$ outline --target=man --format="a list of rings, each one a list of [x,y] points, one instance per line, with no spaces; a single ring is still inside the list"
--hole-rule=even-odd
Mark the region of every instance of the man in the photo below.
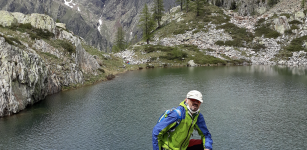
[[[179,113],[181,113],[182,119],[177,127],[176,123],[178,120],[178,111],[171,111],[161,122],[157,123],[153,130],[152,134],[153,150],[162,150],[166,149],[171,150],[194,150],[198,149],[205,150],[212,150],[212,146],[213,142],[211,138],[211,134],[207,128],[203,115],[199,112],[199,108],[202,102],[202,95],[199,91],[193,90],[187,93],[187,98],[176,108],[180,110]],[[190,140],[191,134],[193,133],[193,129],[197,130],[200,136],[201,136],[201,140]],[[175,127],[174,131],[170,129]]]

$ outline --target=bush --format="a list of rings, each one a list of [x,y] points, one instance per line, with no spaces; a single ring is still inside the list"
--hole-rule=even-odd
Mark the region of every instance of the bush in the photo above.
[[[259,37],[261,37],[263,34],[265,38],[278,38],[276,37],[281,36],[281,34],[274,30],[268,27],[262,26],[260,27],[258,27],[255,31],[255,35]]]
[[[1,37],[4,37],[5,41],[11,45],[16,45],[16,43],[21,45],[21,42],[17,39],[13,37],[9,37],[3,36],[0,34]]]
[[[194,45],[182,44],[184,45],[181,45],[178,47],[189,50],[190,51],[198,52],[199,50],[198,46]]]
[[[171,51],[175,48],[171,47],[158,45],[146,45],[146,47],[144,49],[145,52],[148,53],[159,51],[167,52],[170,51]]]
[[[235,10],[237,8],[236,3],[234,0],[232,3],[231,1],[231,7],[230,8],[231,10]]]
[[[231,35],[233,39],[232,41],[225,41],[225,43],[222,41],[217,41],[216,44],[219,45],[235,46],[240,47],[245,47],[245,45],[243,45],[244,41],[247,43],[250,43],[253,39],[254,37],[252,33],[248,32],[247,32],[245,28],[240,28],[237,26],[231,23],[227,23],[223,25],[217,27],[217,29],[223,29]]]
[[[70,53],[75,53],[76,51],[76,50],[75,46],[72,46],[74,45],[69,42],[65,40],[61,40],[60,44],[61,46],[62,47]]]
[[[182,58],[187,58],[188,54],[187,53],[183,51],[178,49],[178,47],[176,47],[170,52],[168,52],[166,56],[161,56],[161,58],[164,58],[168,60],[173,60],[177,59],[178,60],[182,60]]]
[[[295,51],[299,51],[304,50],[304,47],[302,46],[305,41],[307,40],[307,36],[302,36],[304,37],[297,38],[292,40],[290,44],[286,47],[284,48],[288,51],[292,51],[291,52]]]
[[[288,23],[292,25],[297,24],[301,24],[303,23],[297,20],[293,20]]]
[[[253,45],[252,48],[253,49],[255,50],[253,51],[259,51],[263,49],[267,49],[265,48],[267,47],[262,44],[256,43],[258,44]]]
[[[285,17],[290,18],[290,14],[286,13],[283,13],[279,15],[282,16],[287,16]]]

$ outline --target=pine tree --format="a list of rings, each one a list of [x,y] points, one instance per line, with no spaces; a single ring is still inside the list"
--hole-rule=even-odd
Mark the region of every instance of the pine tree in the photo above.
[[[200,14],[203,9],[204,5],[204,1],[202,0],[195,0],[196,8],[196,15],[199,16],[200,16]]]
[[[155,24],[154,19],[152,18],[147,5],[146,3],[142,11],[140,18],[139,26],[142,28],[143,32],[143,39],[147,41],[147,44],[149,44],[149,41],[152,36],[152,31],[154,30]]]
[[[182,12],[183,8],[183,5],[185,0],[176,0],[176,3],[177,1],[180,5],[181,9]]]
[[[190,11],[189,10],[189,6],[190,0],[186,0],[185,4],[186,6],[186,12]]]
[[[161,21],[164,9],[164,7],[163,0],[155,0],[154,2],[153,13],[154,11],[153,16],[153,17],[158,23],[158,28],[162,27],[161,26]]]
[[[301,7],[303,9],[304,9],[305,3],[306,0],[302,0]]]
[[[120,27],[122,26],[118,27],[117,34],[116,32],[115,47],[113,48],[114,50],[115,51],[121,51],[125,49],[126,48],[125,33],[122,27]]]

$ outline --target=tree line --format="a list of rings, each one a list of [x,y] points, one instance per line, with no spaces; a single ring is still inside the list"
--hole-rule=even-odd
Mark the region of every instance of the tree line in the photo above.
[[[164,13],[165,9],[164,8],[163,0],[155,0],[152,8],[150,9],[146,3],[145,6],[144,6],[140,16],[139,25],[143,32],[143,36],[142,39],[146,41],[148,45],[150,40],[152,36],[154,31],[162,27],[161,20],[162,22],[162,17]],[[137,37],[136,35],[130,43],[125,38],[126,34],[121,26],[117,28],[114,44],[112,51],[116,52],[121,51],[125,49],[130,45],[128,44],[133,44],[137,42]],[[190,2],[192,1],[196,4],[196,8],[192,10],[195,11],[197,16],[199,16],[204,4],[208,0],[179,0],[175,1],[180,4],[181,11],[185,11],[187,12],[191,11],[190,8]],[[185,7],[185,10],[182,9]]]

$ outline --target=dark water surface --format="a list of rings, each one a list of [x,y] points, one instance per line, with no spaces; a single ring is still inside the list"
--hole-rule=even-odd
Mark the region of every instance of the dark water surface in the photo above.
[[[201,110],[206,120],[207,125],[213,137],[215,150],[227,150],[231,149],[242,150],[265,150],[280,149],[303,150],[307,149],[307,68],[294,68],[262,66],[236,66],[234,67],[211,67],[155,69],[129,72],[119,76],[111,81],[103,82],[95,85],[48,96],[47,99],[11,117],[0,118],[0,149],[92,149],[115,150],[119,149],[140,150],[152,150],[151,137],[152,129],[161,113],[168,109],[178,105],[185,97],[187,92],[194,89],[202,91],[204,102],[201,106]],[[193,138],[198,138],[197,133],[195,133]]]

